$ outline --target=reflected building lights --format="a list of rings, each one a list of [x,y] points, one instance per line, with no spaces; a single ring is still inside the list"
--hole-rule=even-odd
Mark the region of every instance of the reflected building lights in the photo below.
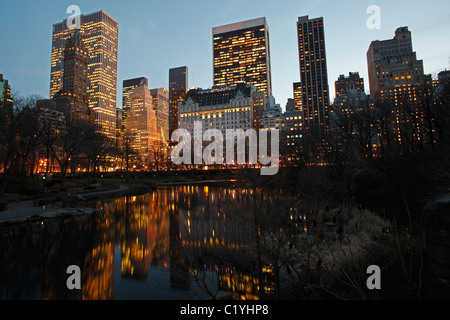
[[[187,293],[197,285],[194,273],[205,272],[216,275],[212,284],[214,290],[233,290],[235,299],[257,299],[261,288],[267,287],[267,294],[272,286],[269,274],[260,288],[260,278],[245,272],[247,244],[252,243],[254,234],[242,220],[248,209],[246,189],[232,190],[228,187],[180,186],[160,189],[145,195],[98,201],[95,207],[103,209],[97,214],[47,222],[41,225],[32,224],[33,241],[25,247],[34,252],[40,251],[39,259],[31,263],[42,263],[42,254],[46,262],[40,276],[43,280],[42,299],[111,300],[122,293],[115,291],[117,287],[123,288],[127,280],[146,285],[151,268],[169,272],[170,277],[164,285],[168,288],[182,289]],[[67,292],[66,287],[66,276],[64,267],[68,263],[79,265],[82,270],[82,290],[78,292]],[[232,255],[243,255],[238,259],[239,265],[234,265],[232,273],[224,271],[223,252]],[[203,260],[206,267],[199,268],[197,261]],[[27,249],[15,250],[11,245],[12,252],[24,253]],[[11,255],[12,260],[4,262],[5,266],[16,262]],[[27,260],[34,260],[31,252],[25,256]],[[5,288],[1,280],[0,287]]]

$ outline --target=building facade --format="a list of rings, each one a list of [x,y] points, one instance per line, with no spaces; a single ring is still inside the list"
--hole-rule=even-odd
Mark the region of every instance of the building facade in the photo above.
[[[157,116],[157,124],[159,128],[163,131],[163,136],[165,141],[169,141],[169,91],[165,88],[158,88],[156,89],[150,89],[150,93],[153,99],[153,107],[156,112]]]
[[[204,90],[200,89],[192,89],[187,93],[185,101],[179,104],[179,128],[186,129],[190,132],[192,137],[194,136],[194,129],[195,122],[202,122],[202,126],[203,132],[209,129],[219,129],[225,137],[226,129],[242,129],[246,130],[252,128],[254,123],[253,118],[253,96],[257,89],[250,85],[241,83],[235,86],[222,87],[222,86]]]
[[[6,105],[8,104],[12,106],[13,101],[11,97],[11,87],[8,81],[9,80],[4,79],[3,74],[0,74],[0,105]]]
[[[276,103],[274,96],[267,98],[266,108],[265,108],[261,122],[261,129],[274,130],[276,129],[281,131],[279,132],[284,132],[284,118],[283,111],[280,105]]]
[[[89,99],[87,94],[88,84],[88,74],[89,52],[83,41],[80,30],[76,29],[72,37],[67,38],[64,53],[63,88],[55,95],[54,99],[56,102],[56,108],[66,114],[73,116],[77,116],[85,119],[89,119],[90,112],[89,105]]]
[[[418,82],[418,77],[424,76],[423,60],[417,60],[416,52],[413,51],[412,40],[412,36],[407,27],[400,27],[395,31],[395,35],[393,39],[379,41],[379,40],[371,42],[370,46],[367,53],[367,58],[370,92],[371,96],[376,98],[385,91],[396,86],[411,84]]]
[[[445,70],[438,73],[438,81],[442,84],[450,81],[450,70]]]
[[[288,165],[296,165],[300,164],[301,158],[301,154],[303,150],[303,107],[302,82],[293,83],[293,96],[294,94],[293,105],[289,108],[287,108],[284,114],[284,148],[283,154],[285,163]]]
[[[433,136],[432,132],[428,132],[425,125],[426,117],[425,113],[433,85],[432,76],[424,74],[423,61],[417,59],[417,53],[413,51],[412,36],[407,27],[400,27],[396,29],[394,38],[380,41],[378,40],[371,43],[367,53],[368,70],[371,95],[377,104],[386,106],[390,112],[385,118],[391,124],[382,130],[381,143],[387,147],[393,143],[399,153],[421,150],[426,143],[434,143],[434,141],[426,141],[428,136]]]
[[[266,18],[261,18],[218,27],[213,28],[212,32],[213,40],[213,72],[214,86],[231,86],[243,82],[251,84],[259,91],[265,92],[266,97],[272,96],[272,88],[270,50],[269,30]]]
[[[307,15],[298,18],[297,29],[299,53],[299,59],[301,84],[302,106],[298,106],[303,110],[303,122],[304,138],[306,139],[313,135],[317,137],[322,137],[329,132],[329,106],[330,102],[325,42],[324,23],[323,18],[310,19]]]
[[[292,98],[288,98],[285,109],[286,112],[291,112],[295,110],[295,100]]]
[[[185,97],[188,90],[188,67],[184,66],[183,67],[173,68],[169,70],[169,137],[171,137],[173,132],[178,128],[178,107],[179,103],[185,100]]]
[[[126,130],[126,120],[128,111],[130,108],[130,104],[131,102],[130,97],[134,90],[135,89],[140,86],[144,86],[144,85],[148,87],[148,79],[145,77],[141,77],[139,78],[129,79],[123,81],[122,94],[122,120],[121,124],[122,128],[121,127],[122,131]]]
[[[364,79],[359,76],[359,72],[349,72],[349,76],[347,77],[344,75],[340,75],[336,82],[335,83],[335,94],[337,98],[341,93],[349,92],[350,90],[354,90],[362,92],[365,92],[364,81]]]
[[[293,83],[294,104],[294,110],[291,111],[296,111],[303,112],[303,101],[302,88],[302,84],[299,82],[295,82],[297,83]]]
[[[145,84],[135,88],[130,96],[130,105],[127,116],[126,123],[126,134],[130,137],[132,149],[138,154],[142,163],[146,163],[150,162],[153,155],[161,145],[161,132],[158,128],[157,123],[157,117],[156,112],[153,108],[153,98],[147,86]]]
[[[116,124],[117,66],[118,54],[118,22],[102,10],[91,14],[81,15],[81,26],[80,31],[86,47],[89,53],[88,76],[88,87],[89,107],[97,125],[99,131],[111,138],[115,138]],[[64,52],[67,39],[71,38],[76,31],[74,28],[68,28],[67,19],[62,22],[53,25],[51,66],[50,98],[53,98],[63,87],[64,65]]]
[[[283,116],[284,118],[284,149],[282,153],[284,158],[285,164],[290,165],[299,165],[301,160],[302,160],[301,155],[303,148],[303,128],[302,126],[303,122],[302,118],[303,114],[301,111],[294,110],[292,111],[286,111]]]
[[[258,131],[261,127],[261,121],[263,117],[264,111],[266,107],[267,98],[268,99],[263,91],[255,91],[253,94],[253,128]]]

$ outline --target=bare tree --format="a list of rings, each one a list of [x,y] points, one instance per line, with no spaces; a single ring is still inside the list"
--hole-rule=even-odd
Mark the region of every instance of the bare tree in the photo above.
[[[12,106],[9,106],[5,104],[0,105],[0,157],[1,167],[0,167],[3,171],[3,175],[2,186],[0,189],[2,194],[5,191],[7,178],[9,171],[9,165],[11,160],[13,156],[15,146],[16,130],[15,125],[16,121]]]
[[[5,104],[0,107],[0,123],[1,127],[0,150],[2,151],[0,156],[4,173],[2,188],[3,191],[6,186],[6,176],[10,174],[24,178],[34,173],[35,164],[37,159],[37,153],[39,146],[39,127],[36,121],[36,102],[40,97],[35,95],[24,97],[18,95],[14,95],[14,101],[13,105],[9,105]]]
[[[133,144],[133,138],[130,133],[125,133],[122,138],[121,155],[122,163],[122,167],[125,167],[126,177],[127,182],[129,178],[129,173],[134,163],[136,163],[138,157],[138,153],[137,152],[133,147],[132,142]]]
[[[47,123],[44,123],[43,133],[43,137],[45,144],[49,149],[51,154],[58,163],[61,171],[61,188],[63,189],[67,172],[69,168],[71,161],[81,153],[87,143],[91,140],[95,133],[95,128],[90,121],[77,117],[67,117],[65,122],[58,130],[53,130],[52,126]]]
[[[361,92],[356,92],[344,95],[345,100],[341,103],[335,102],[331,118],[331,133],[329,141],[330,145],[334,147],[336,153],[340,153],[340,157],[341,163],[355,162],[359,162],[366,159],[374,159],[375,153],[373,145],[378,143],[378,137],[376,128],[377,116],[375,109],[370,97]]]
[[[99,132],[91,132],[91,136],[85,143],[82,149],[82,151],[86,156],[88,160],[88,168],[92,167],[92,171],[93,181],[96,182],[96,173],[99,169],[100,163],[105,160],[108,156],[113,156],[117,153],[117,149],[115,143],[105,135]]]
[[[149,164],[149,168],[151,168],[158,172],[162,169],[168,168],[167,167],[167,149],[164,143],[158,143],[158,144],[150,148],[150,155],[148,160]]]

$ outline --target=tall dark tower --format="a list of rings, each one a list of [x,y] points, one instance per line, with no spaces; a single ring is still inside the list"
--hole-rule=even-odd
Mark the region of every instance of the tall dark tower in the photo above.
[[[309,19],[308,16],[299,17],[297,24],[301,83],[301,88],[303,103],[303,122],[304,140],[312,136],[319,137],[326,135],[329,131],[329,89],[327,67],[324,28],[323,18]]]
[[[73,36],[67,39],[64,51],[64,64],[63,83],[62,90],[59,91],[55,98],[59,110],[64,112],[81,116],[88,116],[90,112],[89,107],[89,100],[87,92],[88,88],[88,73],[89,53],[87,48],[84,43],[79,29],[74,32]]]
[[[169,70],[169,139],[171,138],[173,131],[178,130],[178,103],[184,101],[188,88],[188,67],[184,66],[183,67],[173,68]]]

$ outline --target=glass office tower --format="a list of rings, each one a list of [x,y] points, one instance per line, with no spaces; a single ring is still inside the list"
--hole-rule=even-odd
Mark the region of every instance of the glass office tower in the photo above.
[[[118,22],[103,11],[81,15],[81,27],[80,32],[89,54],[88,77],[88,87],[89,107],[94,116],[99,131],[111,138],[115,138],[116,126],[117,75],[118,45]],[[63,86],[64,62],[64,50],[67,39],[73,36],[75,29],[68,28],[66,20],[53,25],[51,67],[50,98],[52,99]]]
[[[251,20],[213,28],[213,52],[214,86],[228,86],[235,85],[240,82],[251,84],[259,91],[264,91],[267,98],[272,95],[271,67],[270,56],[269,29],[265,18]]]

